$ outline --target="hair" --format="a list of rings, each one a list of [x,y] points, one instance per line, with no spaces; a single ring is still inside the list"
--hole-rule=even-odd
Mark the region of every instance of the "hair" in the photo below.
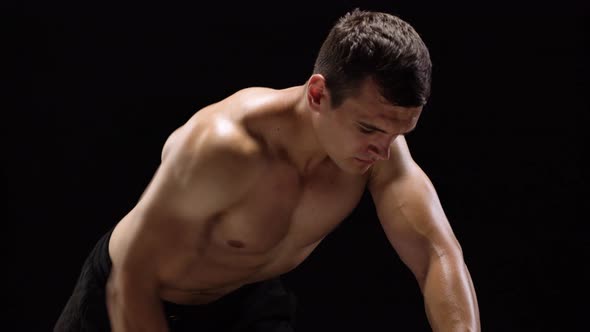
[[[393,15],[379,12],[362,11],[357,8],[340,18],[330,31],[321,47],[314,66],[314,72],[323,75],[331,95],[331,102],[334,107],[339,107],[346,97],[358,93],[360,85],[367,78],[374,79],[380,89],[380,94],[391,104],[404,107],[415,107],[425,105],[430,93],[432,65],[428,49],[418,34],[410,24]]]

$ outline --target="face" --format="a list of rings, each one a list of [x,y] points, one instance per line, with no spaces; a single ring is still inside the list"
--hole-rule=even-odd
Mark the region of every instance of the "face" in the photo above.
[[[379,94],[377,85],[371,80],[366,80],[362,85],[357,95],[346,98],[342,104],[336,108],[332,108],[328,97],[321,99],[316,114],[315,124],[316,134],[320,143],[324,148],[328,155],[338,167],[347,172],[357,174],[364,174],[376,161],[390,159],[390,146],[399,135],[403,135],[414,129],[423,107],[406,107],[394,106],[389,103]]]

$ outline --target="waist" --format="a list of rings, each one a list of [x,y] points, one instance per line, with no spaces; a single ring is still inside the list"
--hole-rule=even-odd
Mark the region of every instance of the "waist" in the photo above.
[[[163,301],[175,304],[184,305],[199,305],[208,304],[217,300],[241,288],[242,284],[228,287],[214,289],[192,290],[178,289],[166,287],[160,289],[159,294],[160,297]]]

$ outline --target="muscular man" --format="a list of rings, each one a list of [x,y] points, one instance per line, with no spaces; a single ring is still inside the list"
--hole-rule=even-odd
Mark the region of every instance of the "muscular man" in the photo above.
[[[285,89],[255,88],[244,89],[199,111],[169,137],[163,148],[161,165],[139,201],[115,227],[100,240],[86,261],[75,289],[56,326],[55,331],[161,331],[189,329],[193,331],[292,331],[293,297],[283,289],[278,278],[300,264],[318,245],[357,205],[366,187],[370,190],[383,228],[393,247],[415,276],[423,293],[427,316],[434,331],[479,331],[479,317],[475,291],[460,248],[429,179],[411,157],[403,135],[414,129],[430,91],[431,64],[428,51],[420,37],[409,24],[389,14],[356,10],[339,19],[322,45],[312,75],[303,85]]]

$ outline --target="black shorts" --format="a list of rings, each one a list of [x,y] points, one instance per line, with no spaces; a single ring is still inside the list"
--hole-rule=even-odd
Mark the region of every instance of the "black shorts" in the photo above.
[[[171,331],[222,331],[226,332],[241,331],[293,331],[295,312],[295,296],[284,288],[279,278],[246,285],[231,293],[213,302],[203,305],[183,305],[162,301],[166,317]],[[107,311],[105,287],[111,268],[111,261],[108,252],[108,244],[112,230],[100,239],[86,260],[72,294],[64,308],[54,328],[54,332],[79,332],[110,331],[110,325]]]

